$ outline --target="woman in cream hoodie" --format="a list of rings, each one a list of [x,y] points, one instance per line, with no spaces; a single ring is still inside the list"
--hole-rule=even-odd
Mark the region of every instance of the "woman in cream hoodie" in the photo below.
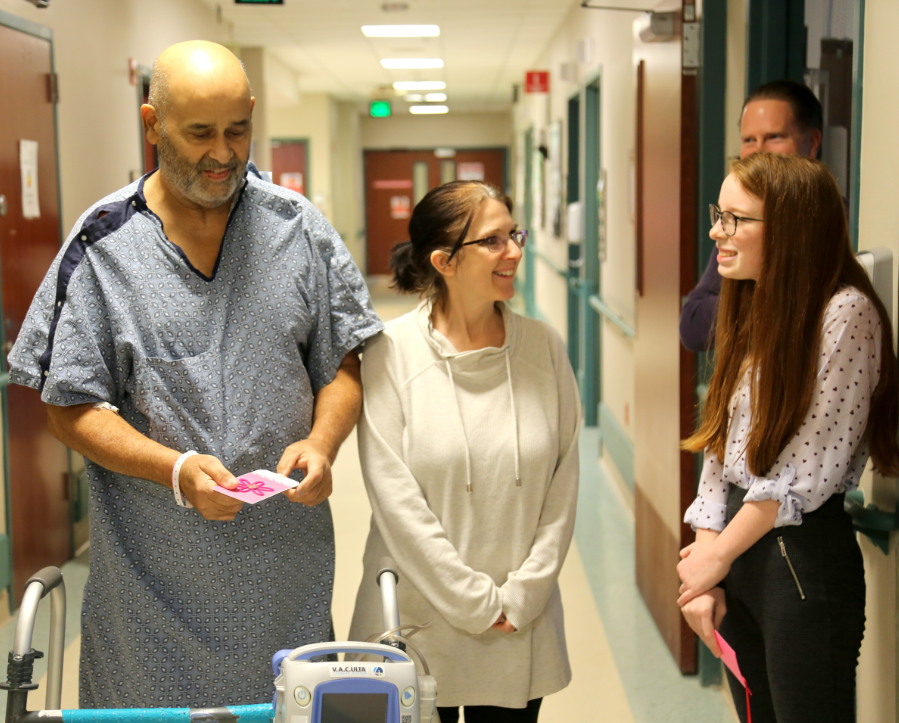
[[[514,226],[509,198],[484,182],[458,181],[432,189],[416,207],[409,224],[410,240],[396,247],[390,260],[397,289],[422,295],[416,310],[388,324],[384,332],[366,343],[362,364],[364,403],[359,428],[360,457],[373,515],[350,637],[357,640],[382,631],[380,597],[375,578],[380,557],[390,554],[400,567],[399,610],[405,623],[433,623],[414,639],[428,661],[438,685],[438,706],[442,723],[454,723],[464,705],[466,722],[536,721],[542,698],[567,686],[571,676],[564,636],[563,613],[557,579],[573,533],[578,481],[579,394],[563,342],[549,325],[513,314],[505,304],[514,294],[513,281],[527,233]]]

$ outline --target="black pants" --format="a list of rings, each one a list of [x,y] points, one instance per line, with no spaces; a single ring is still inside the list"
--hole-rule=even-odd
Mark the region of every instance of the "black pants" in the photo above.
[[[750,700],[753,723],[850,723],[855,720],[856,667],[865,625],[865,586],[863,561],[848,514],[843,509],[844,495],[835,495],[816,511],[804,514],[802,525],[774,528],[735,561],[725,581],[727,611],[719,631],[735,650],[741,671],[752,693]],[[728,670],[728,680],[741,722],[746,723],[746,696],[743,687]],[[741,509],[746,491],[731,484],[728,500],[727,522]]]
[[[528,702],[527,707],[522,709],[518,709],[489,706],[465,706],[465,723],[536,723],[542,701],[542,697]],[[460,712],[458,707],[437,707],[441,723],[458,723]]]

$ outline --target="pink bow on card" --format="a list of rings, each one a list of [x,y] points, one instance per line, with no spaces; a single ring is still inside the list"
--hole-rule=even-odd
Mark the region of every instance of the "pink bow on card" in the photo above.
[[[251,493],[264,497],[266,492],[271,492],[276,491],[271,487],[265,486],[265,482],[257,480],[248,480],[240,477],[238,486],[236,491],[243,493]]]

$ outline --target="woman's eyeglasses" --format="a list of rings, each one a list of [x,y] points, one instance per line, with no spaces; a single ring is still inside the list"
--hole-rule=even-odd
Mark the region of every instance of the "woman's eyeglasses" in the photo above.
[[[507,235],[495,235],[485,238],[462,243],[461,246],[479,244],[485,247],[490,253],[497,253],[506,249],[507,244],[510,239],[520,248],[524,248],[527,238],[527,230],[515,230]]]
[[[757,221],[762,222],[765,220],[738,216],[728,211],[722,211],[714,204],[710,204],[709,207],[711,224],[713,228],[720,218],[724,234],[729,237],[733,236],[736,232],[738,221]]]

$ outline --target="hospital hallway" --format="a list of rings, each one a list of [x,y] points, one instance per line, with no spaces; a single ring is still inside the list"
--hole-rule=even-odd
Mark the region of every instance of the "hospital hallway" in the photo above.
[[[82,597],[88,577],[92,534],[96,578],[109,591],[97,616],[134,631],[127,643],[134,666],[96,665],[121,689],[161,706],[164,685],[188,685],[203,656],[215,655],[210,697],[226,695],[243,679],[249,700],[270,683],[223,649],[180,650],[203,638],[182,639],[176,656],[192,662],[175,674],[133,594],[142,573],[186,546],[176,524],[191,521],[162,488],[122,483],[129,505],[109,501],[108,483],[88,478],[84,457],[62,439],[107,465],[111,475],[146,475],[160,483],[194,450],[224,459],[239,475],[274,462],[296,435],[298,411],[331,372],[330,364],[378,327],[367,313],[357,314],[362,276],[377,312],[387,322],[416,306],[389,288],[391,255],[457,244],[493,253],[506,233],[521,259],[493,268],[515,312],[553,328],[563,346],[549,347],[555,374],[567,357],[578,388],[558,386],[566,402],[514,390],[546,370],[505,355],[512,421],[503,423],[493,397],[473,397],[476,436],[470,437],[443,410],[455,403],[462,416],[455,380],[438,405],[442,388],[418,373],[400,386],[417,407],[404,431],[425,454],[424,470],[454,479],[445,434],[460,432],[497,478],[515,468],[534,513],[552,508],[527,484],[552,447],[538,425],[557,407],[570,423],[576,394],[582,411],[578,504],[571,546],[560,577],[571,685],[542,702],[542,723],[736,723],[721,660],[695,635],[676,604],[695,558],[678,569],[679,552],[695,541],[693,501],[718,478],[695,435],[708,410],[722,423],[720,372],[715,377],[720,265],[745,289],[739,244],[791,254],[805,246],[774,243],[779,202],[756,212],[729,201],[723,183],[758,151],[811,156],[838,196],[788,215],[791,223],[825,221],[858,258],[883,306],[879,338],[899,339],[899,0],[0,0],[0,646],[13,647],[16,619],[28,578],[46,566],[61,567],[67,591],[63,709],[77,708]],[[865,632],[855,673],[855,714],[838,723],[899,723],[899,450],[892,468],[875,453],[858,478],[847,477],[847,507],[864,566]],[[285,625],[327,625],[326,617],[289,607],[328,573],[313,573],[303,557],[318,546],[296,541],[279,573],[273,565],[214,559],[233,576],[227,584],[212,575],[212,564],[178,564],[167,580],[183,575],[192,581],[180,590],[223,588],[216,602],[230,610],[290,610]],[[354,431],[339,451],[330,501],[337,551],[332,607],[335,640],[347,640],[371,521]],[[46,404],[124,409],[122,418],[164,445],[167,464],[116,470],[92,445],[100,438],[71,438]],[[508,669],[478,651],[479,669],[466,668],[467,700],[494,700],[493,672],[511,688],[540,692],[558,669],[557,647],[517,640],[528,652],[512,655]],[[430,198],[482,184],[502,193],[511,223],[485,225],[482,235],[473,210],[458,240],[429,229]],[[232,202],[220,234],[201,242],[153,194],[188,177]],[[467,506],[473,525],[515,561],[538,549],[530,530],[505,532],[506,504]],[[229,75],[241,90],[240,113],[225,123],[227,102],[200,103],[175,82],[193,65]],[[292,634],[264,623],[221,635],[227,620],[213,608],[196,613],[210,635],[240,647],[271,631],[268,648]],[[103,535],[121,534],[137,552],[125,573]],[[37,660],[29,711],[43,708],[47,658]],[[782,547],[775,560],[791,586],[811,588]],[[38,610],[33,647],[47,652],[50,606]],[[816,353],[761,325],[760,339],[790,341],[785,359]],[[796,634],[777,639],[822,669],[827,655],[809,655]],[[801,475],[776,477],[785,508]],[[753,649],[724,632],[748,673]],[[870,428],[886,441],[898,412]],[[835,587],[861,601],[860,577]],[[786,300],[770,313],[777,324],[791,323]],[[471,543],[486,560],[468,564],[489,573],[488,544]],[[716,527],[724,505],[713,507],[698,527]],[[833,627],[856,636],[842,606]],[[792,300],[793,282],[765,285]],[[834,253],[798,254],[825,267]],[[202,603],[179,600],[170,609],[198,611]],[[268,543],[247,544],[249,556],[269,553]],[[754,485],[744,459],[744,475],[723,481]],[[126,660],[125,643],[102,659]],[[140,527],[159,524],[161,542]],[[455,686],[444,668],[445,701]],[[432,563],[444,581],[452,578],[440,561]],[[454,518],[440,511],[450,540]],[[570,473],[571,454],[553,469]]]
[[[580,440],[581,476],[575,537],[560,578],[573,680],[567,689],[545,699],[539,716],[542,722],[675,723],[731,723],[737,720],[725,691],[720,686],[702,687],[697,676],[681,676],[636,587],[634,569],[634,516],[624,493],[611,482],[597,461],[598,439],[596,428],[583,428]],[[333,610],[336,639],[346,640],[362,568],[362,557],[369,527],[370,509],[361,474],[355,431],[343,446],[333,470],[334,491],[330,499],[335,530],[337,555]],[[62,709],[77,709],[80,601],[87,574],[87,551],[63,566],[68,599]],[[414,301],[390,293],[383,278],[370,283],[376,310],[385,322],[414,308]],[[35,628],[34,647],[45,650],[49,632],[49,604],[40,608]],[[29,695],[29,710],[43,709],[46,659],[35,661],[35,679],[40,678],[40,688]],[[12,649],[15,617],[0,630],[0,648]],[[0,706],[5,706],[5,694],[0,690]],[[427,622],[402,619],[405,624]]]

